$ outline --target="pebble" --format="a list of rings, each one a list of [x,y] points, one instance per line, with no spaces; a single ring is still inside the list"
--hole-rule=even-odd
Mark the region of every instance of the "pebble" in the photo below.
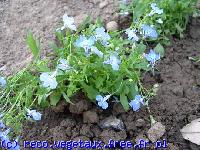
[[[139,119],[137,120],[136,121],[136,127],[143,127],[145,125],[145,121],[143,119]]]
[[[108,22],[106,25],[106,29],[109,31],[114,31],[118,29],[118,23],[115,21],[110,21],[112,22]]]
[[[108,5],[108,1],[104,1],[99,4],[99,8],[102,9]]]
[[[160,123],[162,122],[156,122],[148,131],[147,133],[148,135],[149,140],[153,142],[155,142],[164,135],[165,131],[166,133],[165,126]]]
[[[101,121],[100,122],[100,126],[102,129],[107,128],[111,128],[109,127],[120,130],[124,130],[125,128],[124,124],[121,120],[116,118],[117,117],[111,116],[109,117],[108,117],[104,119]]]

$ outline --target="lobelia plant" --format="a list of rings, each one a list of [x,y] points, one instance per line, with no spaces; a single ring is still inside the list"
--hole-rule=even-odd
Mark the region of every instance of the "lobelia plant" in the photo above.
[[[182,38],[183,37],[183,33],[186,28],[189,18],[195,11],[196,13],[196,4],[197,0],[161,0],[163,1],[157,0],[136,0],[138,1],[133,0],[132,2],[128,4],[126,3],[122,3],[121,10],[121,12],[127,12],[131,14],[133,14],[133,22],[132,26],[137,29],[139,24],[139,29],[143,24],[152,25],[153,25],[158,32],[160,36],[157,40],[163,43],[164,44],[169,44],[169,40],[168,37],[172,35],[176,35]]]
[[[155,50],[160,49],[160,45],[153,49],[157,52],[156,58],[151,54],[143,56],[147,48],[145,39],[151,39],[155,40],[159,35],[154,27],[146,24],[139,25],[135,29],[133,25],[128,29],[124,31],[107,32],[101,23],[92,24],[81,30],[74,25],[74,19],[65,14],[63,17],[63,21],[64,25],[56,30],[56,35],[58,40],[58,44],[52,44],[53,52],[49,55],[53,55],[54,59],[53,60],[48,58],[41,59],[40,54],[40,47],[39,42],[35,40],[32,33],[28,33],[27,38],[27,42],[35,58],[31,64],[16,74],[7,78],[0,77],[0,86],[3,87],[0,95],[2,101],[0,101],[2,113],[5,114],[3,118],[7,125],[18,131],[21,129],[21,121],[26,118],[31,121],[37,121],[41,120],[42,114],[33,109],[38,105],[44,107],[52,105],[54,106],[58,104],[61,99],[73,105],[73,103],[70,99],[78,92],[84,92],[90,100],[92,102],[103,109],[108,109],[112,99],[119,99],[119,101],[125,110],[128,111],[131,107],[134,111],[138,111],[141,106],[145,105],[151,95],[142,85],[140,78],[142,71],[148,71],[155,67],[155,63],[158,59],[157,55],[159,52]],[[122,37],[122,32],[126,33],[129,36],[126,38]],[[150,62],[150,67],[148,62]]]

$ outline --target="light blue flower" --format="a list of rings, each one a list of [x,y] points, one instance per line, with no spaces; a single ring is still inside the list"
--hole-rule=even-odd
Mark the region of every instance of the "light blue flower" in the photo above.
[[[108,41],[109,40],[111,39],[110,35],[106,32],[105,33],[105,28],[103,27],[98,27],[100,28],[96,28],[95,32],[95,36],[96,40],[100,40],[104,46],[107,46],[109,44]]]
[[[6,127],[2,120],[0,120],[0,129],[3,128],[5,128]]]
[[[3,142],[3,140],[8,140],[9,139],[8,134],[10,133],[11,129],[10,128],[4,131],[0,131],[0,138]]]
[[[160,54],[157,54],[152,50],[151,49],[149,54],[144,54],[144,56],[147,60],[148,61],[149,61],[152,67],[154,67],[157,60],[158,61],[160,58]]]
[[[74,24],[74,18],[72,17],[68,17],[68,15],[66,14],[63,15],[63,20],[64,24],[61,28],[61,30],[66,29],[64,28],[68,28],[72,30],[73,32],[73,30],[76,31],[77,30],[75,25]]]
[[[40,113],[35,110],[31,110],[27,109],[27,117],[32,120],[37,121],[41,120],[42,114]]]
[[[6,86],[7,82],[5,78],[0,76],[0,87],[3,88]]]
[[[159,24],[163,24],[163,20],[160,18],[157,20],[155,21],[159,23]]]
[[[156,3],[152,3],[151,5],[152,11],[147,15],[152,16],[155,14],[159,14],[159,15],[163,13],[163,9],[160,9],[157,5]]]
[[[127,36],[128,34],[128,39],[131,40],[135,41],[139,41],[139,38],[136,34],[136,30],[134,29],[127,29],[126,32]]]
[[[110,97],[112,95],[108,95],[104,97],[100,95],[97,95],[96,97],[96,101],[97,101],[99,106],[103,109],[107,109],[108,108],[108,104],[107,101]]]
[[[110,64],[111,65],[113,70],[119,70],[119,66],[121,63],[121,62],[117,55],[113,54],[112,54],[109,59],[103,62],[105,64]]]
[[[141,26],[143,36],[146,38],[149,38],[147,37],[152,38],[157,38],[158,36],[158,34],[156,30],[152,27],[148,25],[144,24]]]
[[[66,59],[59,59],[59,64],[58,62],[57,68],[61,70],[66,71],[71,69],[71,67]]]
[[[56,88],[58,84],[57,82],[54,74],[50,75],[51,74],[44,72],[46,73],[42,73],[40,76],[40,79],[42,83],[42,86],[46,88],[55,89],[56,89]]]
[[[91,48],[91,52],[97,55],[101,58],[103,57],[103,53],[96,48],[98,47],[92,46]]]
[[[142,103],[144,106],[144,100],[141,95],[136,95],[134,100],[132,100],[129,104],[132,108],[134,111],[138,111],[140,108]]]
[[[90,54],[91,47],[93,46],[95,42],[95,38],[93,37],[91,37],[87,39],[85,36],[82,35],[76,40],[75,45],[75,46],[80,48],[84,48],[86,56],[89,56]]]

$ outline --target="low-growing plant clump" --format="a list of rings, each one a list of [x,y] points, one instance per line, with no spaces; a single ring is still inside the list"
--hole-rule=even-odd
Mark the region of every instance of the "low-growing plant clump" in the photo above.
[[[111,102],[120,103],[127,112],[130,108],[134,111],[138,111],[142,105],[148,107],[150,98],[156,94],[154,89],[148,90],[143,87],[141,80],[142,72],[149,71],[154,75],[156,68],[156,64],[164,55],[164,49],[161,43],[166,42],[168,35],[179,34],[181,37],[186,27],[187,21],[193,7],[193,1],[182,2],[182,1],[165,0],[164,2],[148,0],[142,1],[134,1],[129,5],[123,0],[123,13],[128,12],[133,13],[133,22],[129,29],[109,32],[103,27],[102,23],[98,21],[94,24],[86,24],[78,28],[74,25],[74,19],[65,14],[63,17],[63,26],[56,30],[56,34],[58,41],[56,44],[52,44],[53,51],[51,55],[53,59],[48,57],[41,59],[41,49],[38,41],[34,39],[33,34],[30,32],[27,37],[27,43],[34,55],[34,59],[32,63],[18,73],[7,78],[1,76],[0,79],[1,119],[0,126],[2,130],[0,133],[0,139],[10,141],[8,135],[13,136],[20,133],[21,123],[25,118],[31,121],[36,121],[41,120],[42,114],[36,111],[40,105],[43,108],[50,106],[56,106],[62,99],[74,106],[72,98],[78,92],[84,92],[92,103],[97,105],[100,109],[109,109]],[[6,129],[6,126],[14,128],[14,134],[10,134],[10,128]]]

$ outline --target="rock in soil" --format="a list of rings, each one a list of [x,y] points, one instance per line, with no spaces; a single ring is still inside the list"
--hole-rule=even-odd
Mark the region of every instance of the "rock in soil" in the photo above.
[[[100,126],[102,129],[107,128],[113,128],[119,130],[124,130],[125,129],[124,122],[123,124],[122,120],[118,119],[116,117],[112,116],[109,116],[111,117],[106,118],[101,121],[100,122]]]
[[[114,31],[118,29],[118,23],[114,21],[110,21],[112,22],[108,22],[106,25],[106,29],[109,31]]]
[[[108,5],[108,1],[106,0],[104,1],[99,4],[99,8],[102,9]]]
[[[165,131],[166,133],[165,126],[160,123],[162,122],[158,122],[156,123],[149,129],[147,133],[148,133],[148,138],[151,140],[149,141],[155,142],[164,135]]]
[[[99,122],[99,118],[96,112],[88,111],[86,112],[84,112],[83,115],[83,122],[86,123],[98,123]]]
[[[136,124],[135,122],[136,125],[134,126],[139,127],[144,127],[145,125],[145,121],[143,119],[140,119],[136,120]]]

